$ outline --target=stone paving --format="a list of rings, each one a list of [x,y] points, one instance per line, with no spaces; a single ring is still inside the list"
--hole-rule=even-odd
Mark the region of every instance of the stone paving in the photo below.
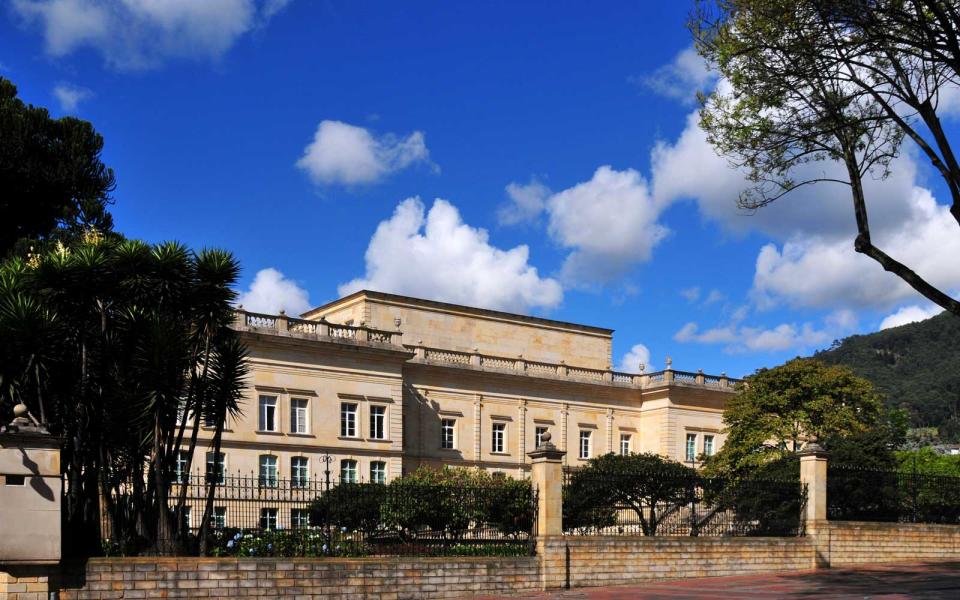
[[[635,600],[737,599],[752,600],[829,598],[834,599],[941,599],[960,600],[960,562],[875,565],[854,568],[841,568],[795,573],[705,578],[652,582],[629,586],[606,587],[523,594],[509,597],[515,600]],[[484,596],[474,600],[491,600],[507,596]]]

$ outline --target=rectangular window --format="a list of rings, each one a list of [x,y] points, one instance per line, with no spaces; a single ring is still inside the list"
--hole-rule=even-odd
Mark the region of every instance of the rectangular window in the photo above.
[[[178,451],[176,457],[174,479],[175,483],[187,483],[189,478],[189,453],[186,451]]]
[[[493,423],[492,428],[492,443],[491,445],[493,453],[504,453],[505,449],[506,423]]]
[[[591,431],[580,431],[579,458],[582,459],[589,459],[591,455]]]
[[[219,453],[215,461],[213,452],[206,452],[206,477],[210,480],[219,485],[224,483],[225,479],[225,456],[223,452]]]
[[[308,458],[296,456],[291,458],[291,470],[290,474],[292,487],[300,488],[307,487],[309,480],[309,463]]]
[[[259,458],[259,483],[261,487],[276,487],[278,484],[278,474],[277,457],[270,455],[261,455]]]
[[[267,530],[275,530],[277,527],[277,522],[278,508],[260,508],[260,528]]]
[[[625,456],[631,454],[631,435],[620,433],[620,453]]]
[[[696,434],[688,433],[686,436],[686,442],[685,457],[686,461],[691,462],[695,461],[696,455]]]
[[[306,434],[309,432],[308,415],[308,399],[291,399],[290,404],[290,427],[291,433],[300,434]]]
[[[714,453],[714,435],[704,435],[704,446],[703,451],[706,456],[712,456]]]
[[[277,431],[276,413],[277,405],[277,398],[273,396],[260,395],[259,400],[258,423],[258,431],[273,432]]]
[[[456,421],[453,419],[441,419],[441,449],[455,449],[455,433]]]
[[[182,515],[183,521],[186,528],[189,529],[192,527],[192,517],[191,519],[192,512],[190,506],[184,506]]]
[[[357,404],[353,403],[341,403],[341,416],[340,437],[357,437]]]
[[[357,483],[357,461],[353,460],[341,460],[341,473],[340,477],[341,483]]]
[[[226,526],[226,507],[222,506],[214,506],[212,516],[211,514],[210,526],[214,529],[224,529]]]
[[[309,509],[297,508],[292,508],[290,513],[291,527],[297,529],[306,528],[310,526],[309,515]]]
[[[382,461],[372,461],[370,464],[370,479],[371,483],[375,483],[382,484],[386,483],[386,463]]]
[[[386,439],[385,430],[386,408],[385,406],[370,405],[370,438],[378,440],[382,440]]]
[[[548,428],[546,427],[539,426],[535,428],[535,447],[538,448],[543,444],[543,435],[547,432]]]

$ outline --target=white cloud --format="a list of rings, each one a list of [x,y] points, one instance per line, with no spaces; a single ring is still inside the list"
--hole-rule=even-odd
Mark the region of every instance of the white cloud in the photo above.
[[[549,308],[558,305],[563,297],[562,287],[556,280],[539,276],[537,269],[529,264],[529,249],[525,244],[504,251],[490,244],[487,231],[464,224],[456,207],[444,200],[437,199],[427,214],[420,198],[409,198],[399,204],[391,218],[380,223],[367,248],[365,276],[339,286],[340,295],[345,295],[360,289],[372,289],[494,309],[524,312],[536,307]]]
[[[710,70],[706,62],[696,51],[692,46],[682,51],[669,63],[660,67],[648,76],[631,78],[632,81],[641,85],[658,94],[681,101],[686,104],[694,104],[697,99],[696,95],[698,91],[704,91],[713,84],[716,79],[716,73]]]
[[[275,314],[282,310],[291,316],[297,316],[312,308],[308,296],[308,292],[286,277],[278,270],[271,268],[266,268],[257,272],[249,288],[238,296],[238,304],[243,306],[247,311]]]
[[[944,310],[940,306],[934,305],[921,306],[919,305],[909,305],[902,308],[884,318],[880,325],[879,330],[883,330],[915,322],[923,321],[939,314]]]
[[[723,345],[726,352],[733,353],[756,352],[777,352],[789,350],[803,351],[822,347],[832,340],[851,332],[857,327],[857,316],[850,310],[837,310],[827,315],[821,328],[809,322],[801,324],[784,323],[771,327],[750,326],[741,324],[749,312],[741,307],[732,316],[727,324],[702,331],[696,322],[688,322],[674,334],[674,340],[679,342]]]
[[[668,233],[668,229],[657,222],[659,211],[652,201],[646,181],[638,172],[632,169],[617,171],[608,166],[600,166],[590,180],[576,185],[551,196],[547,202],[549,217],[548,231],[553,239],[563,246],[572,250],[565,260],[562,271],[563,279],[573,284],[605,283],[622,275],[635,264],[649,260],[653,249]]]
[[[88,89],[67,84],[58,84],[53,89],[53,94],[60,105],[62,111],[66,113],[72,113],[76,112],[80,102],[92,97],[92,92]]]
[[[712,305],[725,299],[725,295],[717,289],[712,289],[708,294],[704,300],[702,305],[707,306]]]
[[[619,372],[633,373],[648,372],[654,370],[650,362],[650,350],[643,344],[636,344],[625,354],[624,354],[618,367]]]
[[[782,302],[795,306],[822,307],[842,306],[869,307],[886,309],[901,301],[916,297],[917,293],[899,278],[887,272],[875,261],[854,251],[852,239],[833,240],[816,237],[799,237],[780,246],[769,244],[762,248],[757,259],[752,295],[761,306],[770,306]],[[932,284],[944,290],[960,288],[960,236],[956,223],[946,206],[938,205],[927,190],[915,186],[912,194],[903,200],[903,204],[911,209],[911,216],[903,222],[900,229],[874,235],[874,243],[894,258],[906,264]]]
[[[85,47],[96,49],[111,66],[124,70],[154,67],[171,58],[215,59],[221,56],[244,34],[265,23],[285,6],[288,0],[12,0],[13,11],[27,24],[42,27],[47,54],[59,57]]]
[[[700,288],[697,286],[692,286],[694,287],[687,288],[680,291],[680,295],[686,299],[690,303],[694,303],[700,298],[701,292]]]
[[[497,212],[498,222],[502,225],[514,225],[519,223],[535,221],[546,207],[546,201],[550,194],[550,190],[536,179],[532,179],[528,184],[511,183],[506,186],[506,192],[510,202],[500,207]]]
[[[295,164],[307,173],[315,183],[354,185],[376,183],[388,175],[417,163],[431,164],[423,132],[416,131],[403,138],[388,134],[376,138],[368,129],[339,121],[325,120],[318,125],[312,142],[305,148],[303,156]]]

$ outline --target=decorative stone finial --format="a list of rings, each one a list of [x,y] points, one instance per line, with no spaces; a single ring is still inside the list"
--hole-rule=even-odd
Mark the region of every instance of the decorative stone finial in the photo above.
[[[399,330],[401,326],[402,322],[401,318],[399,316],[395,317],[394,322],[395,327]]]
[[[638,364],[639,372],[641,374],[645,372],[646,367],[645,363],[641,362]]]
[[[279,311],[279,315],[281,316],[285,316],[286,314],[284,309],[280,309]]]
[[[14,415],[16,419],[26,419],[29,411],[27,406],[23,403],[19,403],[13,407]]]
[[[22,402],[15,405],[13,409],[14,418],[6,427],[0,427],[0,432],[7,433],[36,433],[49,434],[44,426],[38,423],[30,414],[27,406]]]
[[[666,360],[666,369],[671,371],[673,362],[671,357],[667,355]]]
[[[552,436],[548,429],[547,431],[542,434],[541,437],[541,442],[544,444],[551,442]]]

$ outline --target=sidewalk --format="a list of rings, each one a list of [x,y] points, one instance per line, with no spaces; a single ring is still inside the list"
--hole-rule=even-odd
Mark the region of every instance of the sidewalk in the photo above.
[[[731,599],[757,600],[833,598],[840,599],[960,599],[960,562],[887,565],[873,565],[855,568],[822,570],[797,573],[690,579],[653,582],[629,586],[578,589],[525,594],[509,597],[515,599],[544,600],[642,600]],[[473,600],[491,600],[505,597],[483,596]]]

